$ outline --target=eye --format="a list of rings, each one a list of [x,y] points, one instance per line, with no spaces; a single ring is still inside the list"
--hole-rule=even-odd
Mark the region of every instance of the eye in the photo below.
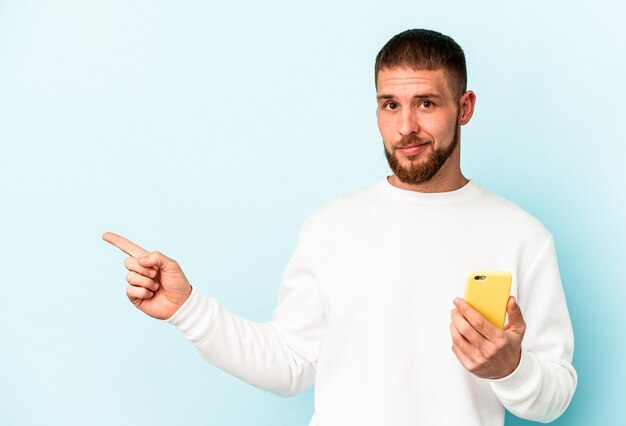
[[[423,107],[425,109],[431,109],[434,107],[434,103],[433,102],[428,100],[423,100],[425,101],[420,102],[419,106]]]
[[[389,102],[383,105],[383,107],[384,109],[389,110],[395,110],[398,108],[398,104],[394,102]]]

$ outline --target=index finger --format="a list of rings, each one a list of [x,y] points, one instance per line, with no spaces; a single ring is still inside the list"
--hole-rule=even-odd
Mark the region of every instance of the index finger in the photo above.
[[[103,240],[104,240],[118,248],[134,258],[138,258],[143,256],[148,253],[147,251],[142,248],[131,241],[121,236],[114,233],[107,232],[102,235]]]
[[[460,313],[475,330],[487,339],[490,340],[501,330],[485,318],[465,300],[460,298],[455,298],[454,303]]]

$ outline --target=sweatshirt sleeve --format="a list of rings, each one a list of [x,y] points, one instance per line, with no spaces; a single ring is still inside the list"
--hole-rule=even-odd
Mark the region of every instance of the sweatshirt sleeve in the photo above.
[[[560,416],[568,406],[576,387],[577,375],[571,363],[573,354],[573,333],[559,274],[553,240],[551,235],[526,274],[520,277],[520,284],[518,290],[518,301],[526,323],[526,330],[522,344],[522,355],[519,366],[508,376],[501,379],[491,381],[492,388],[503,405],[511,412],[519,417],[540,422],[549,422]]]
[[[215,366],[255,386],[283,396],[293,395],[305,389],[314,383],[318,348],[325,326],[325,317],[321,309],[312,265],[302,237],[285,271],[282,279],[278,306],[275,310],[272,321],[265,323],[252,322],[234,314],[225,309],[215,300],[202,295],[194,288],[186,303],[167,321],[176,326],[196,347],[202,357]]]

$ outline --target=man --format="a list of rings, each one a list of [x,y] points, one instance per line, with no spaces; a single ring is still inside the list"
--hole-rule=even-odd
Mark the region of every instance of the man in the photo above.
[[[147,252],[119,235],[108,233],[102,237],[132,256],[124,262],[129,271],[127,294],[136,307],[153,317],[166,320],[177,326],[209,362],[256,386],[283,395],[293,395],[315,383],[315,414],[310,424],[319,426],[374,425],[503,425],[505,407],[520,417],[549,422],[566,410],[576,385],[576,374],[572,366],[573,334],[560,281],[552,237],[536,220],[511,203],[485,191],[463,176],[460,166],[460,130],[472,117],[477,96],[467,89],[464,51],[450,38],[434,31],[410,30],[393,37],[376,57],[377,120],[393,176],[321,209],[303,226],[297,248],[284,273],[278,306],[267,324],[252,323],[227,311],[192,288],[177,263],[158,252]],[[513,276],[507,326],[502,330],[487,321],[460,297],[467,273],[476,269],[509,271]]]

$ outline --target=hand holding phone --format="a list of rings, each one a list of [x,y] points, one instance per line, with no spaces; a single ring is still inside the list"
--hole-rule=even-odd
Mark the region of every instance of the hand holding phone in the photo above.
[[[521,346],[526,326],[522,313],[515,299],[509,296],[511,283],[511,274],[503,271],[475,271],[468,275],[464,300],[458,297],[454,301],[455,308],[451,312],[450,330],[453,343],[452,350],[465,369],[478,377],[492,379],[504,378],[518,367],[521,357]],[[504,322],[508,311],[509,322],[504,329]]]

